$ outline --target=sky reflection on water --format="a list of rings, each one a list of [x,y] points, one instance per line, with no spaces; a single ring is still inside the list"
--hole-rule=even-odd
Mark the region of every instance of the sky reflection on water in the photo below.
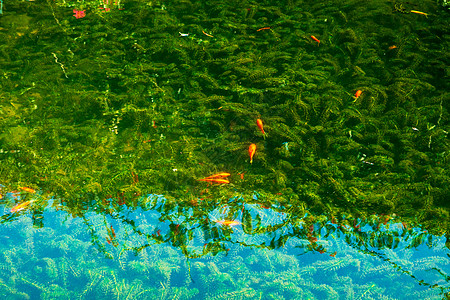
[[[414,235],[425,233],[419,228],[413,228],[410,235],[404,235],[394,249],[358,246],[349,236],[348,232],[329,232],[329,228],[338,226],[330,221],[305,228],[314,233],[314,237],[291,234],[299,229],[292,224],[276,228],[291,217],[270,208],[262,208],[255,204],[245,204],[235,218],[240,224],[228,226],[215,222],[231,215],[226,205],[211,212],[209,216],[211,223],[207,231],[205,226],[188,225],[184,229],[182,223],[189,223],[190,215],[178,215],[175,208],[169,219],[162,220],[162,214],[155,208],[164,206],[165,197],[149,195],[140,208],[125,207],[108,215],[93,211],[75,219],[63,210],[57,211],[50,204],[42,214],[44,227],[33,226],[32,212],[25,210],[13,215],[18,217],[7,222],[11,207],[3,207],[3,221],[1,233],[2,247],[0,265],[3,271],[0,293],[18,299],[29,297],[47,299],[58,296],[61,300],[76,295],[86,299],[94,297],[101,299],[114,296],[120,299],[144,299],[152,297],[171,297],[178,296],[182,299],[213,299],[217,297],[267,299],[282,297],[290,299],[442,299],[449,288],[449,251],[445,246],[445,237],[423,238],[423,244],[411,246]],[[249,232],[248,226],[242,218],[246,213],[260,219],[261,228],[274,229]],[[404,225],[400,222],[391,221],[379,227],[378,232],[401,231]],[[270,247],[280,236],[288,236],[280,247]],[[360,231],[371,232],[373,228],[367,224]],[[221,234],[214,236],[210,233],[216,230]]]

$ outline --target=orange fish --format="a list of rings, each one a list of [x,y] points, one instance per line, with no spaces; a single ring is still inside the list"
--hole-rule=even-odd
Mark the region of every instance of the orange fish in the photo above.
[[[23,191],[31,193],[35,193],[36,191],[34,189],[27,187],[19,187],[19,189],[23,190]]]
[[[251,144],[249,147],[248,151],[249,153],[250,158],[250,162],[252,165],[253,157],[254,155],[256,150],[256,146],[255,144]]]
[[[263,123],[261,119],[257,119],[256,122],[257,120],[257,125],[263,134],[264,136],[265,134],[265,132],[263,128]]]
[[[411,10],[410,13],[420,14],[426,16],[427,18],[428,14],[429,13],[420,12],[422,11]]]
[[[318,43],[318,46],[320,44],[320,40],[314,36],[312,35],[311,34],[311,38]]]
[[[213,183],[222,184],[226,184],[230,183],[229,180],[221,178],[206,178],[202,179],[199,179],[199,181],[205,181]]]
[[[272,28],[270,27],[263,27],[258,29],[257,28],[257,32],[264,30],[269,30]]]
[[[227,177],[231,175],[230,173],[222,172],[223,173],[219,173],[206,177],[205,179],[221,178],[223,178]]]
[[[202,33],[209,37],[213,37],[213,35],[209,34],[202,30]]]
[[[14,213],[20,211],[24,209],[30,204],[35,201],[33,200],[29,200],[31,201],[27,201],[16,205],[12,208],[11,209],[11,213]]]
[[[361,97],[359,96],[362,94],[362,90],[357,90],[355,93],[355,98]]]
[[[238,221],[234,220],[218,220],[214,222],[221,224],[221,225],[230,226],[234,226],[242,224]]]

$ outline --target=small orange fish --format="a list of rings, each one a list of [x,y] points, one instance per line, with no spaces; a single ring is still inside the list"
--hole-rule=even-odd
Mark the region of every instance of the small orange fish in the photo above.
[[[257,32],[264,30],[269,30],[272,28],[270,27],[263,27],[258,29],[257,28]]]
[[[27,187],[19,187],[19,189],[23,190],[23,191],[31,193],[35,193],[36,191],[34,189]]]
[[[359,96],[362,94],[362,90],[357,90],[355,93],[355,98],[361,97]]]
[[[221,178],[223,178],[227,177],[231,175],[230,173],[222,172],[223,173],[219,173],[206,177],[205,179]]]
[[[16,205],[12,208],[11,209],[11,213],[14,213],[20,211],[24,209],[30,204],[35,201],[33,200],[29,200],[31,201],[27,201]]]
[[[260,119],[255,120],[257,121],[257,125],[263,134],[264,136],[265,134],[265,132],[263,128],[263,121]]]
[[[230,183],[229,180],[220,178],[206,178],[202,179],[199,179],[199,181],[205,181],[213,183],[222,184],[226,184]]]
[[[411,10],[410,13],[420,14],[426,16],[427,18],[428,14],[429,13],[420,12],[422,11]]]
[[[336,250],[335,252],[329,255],[329,256],[334,257],[336,256],[337,252]]]
[[[234,226],[242,224],[238,221],[234,220],[218,220],[214,222],[221,224],[221,225],[230,226]]]
[[[213,35],[209,34],[202,30],[202,33],[209,37],[213,37]]]
[[[252,165],[253,157],[254,155],[256,150],[256,146],[255,144],[251,144],[249,147],[248,151],[249,153],[250,158],[250,162]]]
[[[311,38],[318,43],[318,46],[320,44],[320,40],[313,35],[311,35]]]

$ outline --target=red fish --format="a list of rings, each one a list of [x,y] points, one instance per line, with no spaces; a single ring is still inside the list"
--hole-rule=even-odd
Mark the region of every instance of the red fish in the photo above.
[[[249,153],[250,158],[250,162],[252,165],[253,158],[256,150],[256,146],[255,144],[251,144],[249,147],[248,151]]]
[[[362,90],[357,90],[355,93],[354,98],[353,96],[354,100],[353,102],[356,102],[358,100],[362,93]]]
[[[312,35],[311,34],[311,38],[318,43],[318,46],[320,44],[320,40],[314,36]]]
[[[265,134],[265,132],[263,128],[263,123],[261,119],[257,119],[256,122],[257,120],[257,125],[263,134],[264,136]]]
[[[257,28],[257,32],[264,30],[269,30],[272,28],[270,27],[263,27],[258,29]]]

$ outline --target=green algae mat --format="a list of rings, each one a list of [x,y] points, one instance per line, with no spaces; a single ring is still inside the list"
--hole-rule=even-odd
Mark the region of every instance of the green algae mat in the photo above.
[[[448,296],[450,270],[445,269],[450,253],[450,154],[449,150],[450,70],[450,39],[449,4],[445,1],[231,1],[75,1],[47,0],[43,1],[2,1],[0,12],[0,190],[2,240],[11,241],[12,236],[39,236],[48,241],[55,232],[69,230],[64,221],[73,217],[74,232],[65,232],[65,241],[57,246],[44,243],[39,247],[54,253],[69,253],[71,241],[77,241],[77,247],[117,263],[118,271],[126,273],[124,266],[148,275],[160,270],[162,278],[151,293],[143,288],[143,279],[127,278],[80,256],[81,266],[70,265],[67,257],[52,261],[32,256],[54,281],[50,288],[19,267],[12,267],[32,246],[5,243],[2,269],[10,273],[0,280],[0,292],[15,299],[62,297],[136,299],[201,299],[205,298],[304,299],[367,299],[402,298],[401,288],[391,294],[370,281],[370,270],[395,270],[411,280],[410,286],[424,286],[437,291],[440,298]],[[360,285],[351,293],[326,288],[318,278],[308,285],[303,276],[344,272],[359,273]],[[409,269],[397,261],[398,253],[382,253],[377,250],[438,248],[440,253],[416,258],[408,252],[400,256],[414,265]],[[251,265],[267,261],[265,265],[238,271],[239,263],[207,260],[230,253]],[[289,255],[313,255],[327,257],[325,262],[310,261],[310,267],[299,268]],[[185,259],[171,257],[149,267],[148,252],[178,253]],[[428,281],[413,272],[424,264],[439,279]],[[279,280],[278,290],[248,283]],[[379,258],[385,265],[361,264],[362,256]],[[238,285],[236,277],[250,278],[249,272],[257,272],[256,277]],[[70,282],[81,283],[72,293],[64,292]],[[140,213],[153,221],[138,226]],[[297,278],[301,284],[293,286],[282,278]],[[25,273],[20,284],[7,281]],[[294,266],[289,273],[279,273],[286,265]],[[410,293],[408,297],[435,297]],[[54,274],[68,274],[64,280]],[[34,290],[27,294],[20,286]],[[292,249],[281,254],[276,249]],[[203,284],[189,290],[191,284]],[[108,288],[114,281],[117,289]]]

